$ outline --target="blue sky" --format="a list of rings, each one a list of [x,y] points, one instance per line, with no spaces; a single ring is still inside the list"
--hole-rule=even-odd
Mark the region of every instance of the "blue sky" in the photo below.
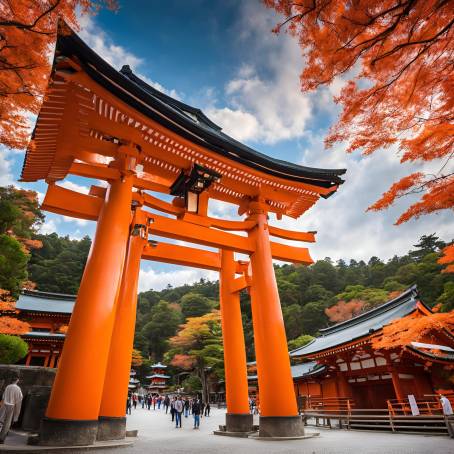
[[[229,134],[266,154],[297,163],[317,167],[347,168],[346,182],[335,196],[321,201],[298,221],[284,219],[279,226],[302,230],[318,230],[317,243],[309,248],[314,258],[368,259],[372,255],[388,258],[408,251],[421,235],[435,232],[445,240],[451,239],[454,232],[452,213],[433,214],[396,228],[392,223],[412,200],[401,200],[396,207],[382,213],[365,213],[366,208],[384,192],[392,182],[416,169],[417,165],[401,165],[394,150],[383,150],[370,157],[346,154],[341,143],[330,152],[323,149],[323,137],[338,115],[338,109],[331,97],[337,93],[344,82],[338,79],[329,87],[310,94],[300,94],[298,77],[303,63],[296,40],[285,34],[275,35],[270,31],[279,19],[257,0],[193,0],[186,2],[179,0],[156,1],[120,0],[120,10],[115,13],[103,10],[98,16],[81,18],[81,36],[91,47],[118,69],[128,63],[134,70],[157,88],[200,108]],[[217,278],[215,273],[154,263],[142,263],[140,289],[162,288],[169,284],[177,285],[197,280],[203,276],[213,279]],[[28,184],[18,183],[24,153],[5,150],[0,155],[0,184],[14,183],[45,193],[45,183]],[[93,234],[95,226],[92,222],[78,221],[49,214],[41,231],[47,233],[53,231],[76,238]],[[85,192],[92,182],[79,178],[71,177],[61,184]],[[212,213],[219,216],[233,216],[230,207],[215,205]],[[433,163],[433,169],[438,169],[441,163]]]

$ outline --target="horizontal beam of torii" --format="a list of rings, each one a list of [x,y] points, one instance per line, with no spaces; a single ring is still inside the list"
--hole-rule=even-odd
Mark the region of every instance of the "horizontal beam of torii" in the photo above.
[[[223,227],[235,231],[235,221],[216,220],[212,218],[204,218],[208,226],[195,223],[196,216],[183,216],[183,219],[175,219],[155,214],[150,212],[146,212],[149,233],[162,237],[199,244],[219,249],[231,250],[239,253],[250,254],[254,252],[254,248],[250,238],[209,227],[214,224],[219,228]],[[55,213],[87,220],[97,220],[102,203],[102,188],[95,187],[92,192],[99,195],[87,195],[55,185],[50,184],[41,208]],[[161,248],[147,248],[148,254],[142,258],[215,270],[219,269],[219,257],[214,259],[215,252],[205,251],[194,248],[159,243]],[[307,248],[296,247],[274,242],[271,242],[271,251],[274,259],[295,263],[306,264],[313,263]],[[305,233],[291,232],[270,227],[270,234],[285,238],[295,239],[306,238],[306,241],[312,241],[314,233]],[[246,221],[239,221],[237,225],[245,229],[250,229],[255,225]],[[135,194],[134,199],[140,199],[141,195]],[[191,218],[192,222],[186,220]]]

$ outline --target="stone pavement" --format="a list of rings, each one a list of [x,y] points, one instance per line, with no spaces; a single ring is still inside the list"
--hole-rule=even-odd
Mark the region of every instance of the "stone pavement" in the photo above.
[[[150,411],[139,408],[132,411],[132,415],[128,417],[127,429],[139,429],[139,436],[133,448],[100,451],[107,454],[159,454],[163,453],[174,454],[184,453],[211,454],[262,454],[266,453],[305,454],[342,454],[346,453],[365,454],[454,454],[454,440],[446,437],[350,431],[317,429],[309,426],[307,430],[320,432],[320,436],[304,440],[282,441],[266,441],[218,436],[212,434],[213,430],[217,429],[219,424],[224,424],[225,411],[213,407],[210,418],[202,418],[200,430],[192,430],[193,420],[191,416],[183,419],[183,429],[176,429],[170,420],[170,414],[166,416],[163,410]]]

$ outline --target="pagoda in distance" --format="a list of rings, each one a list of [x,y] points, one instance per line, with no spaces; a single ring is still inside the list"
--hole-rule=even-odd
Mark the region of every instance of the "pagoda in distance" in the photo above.
[[[171,377],[165,374],[167,366],[159,362],[151,366],[152,375],[145,377],[151,380],[149,387],[149,391],[153,394],[160,394],[167,390],[168,385],[167,384],[167,380]]]

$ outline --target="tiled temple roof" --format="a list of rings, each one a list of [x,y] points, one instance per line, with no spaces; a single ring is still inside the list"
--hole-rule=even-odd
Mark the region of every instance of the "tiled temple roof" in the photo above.
[[[371,334],[375,333],[394,320],[401,318],[411,313],[416,310],[418,301],[422,305],[418,298],[418,292],[416,286],[412,286],[397,297],[371,310],[351,319],[337,324],[328,328],[320,330],[320,336],[304,346],[290,352],[290,357],[296,357],[312,355],[350,342],[367,336]]]
[[[34,290],[22,290],[22,291],[16,303],[16,308],[22,312],[42,312],[64,314],[71,315],[75,303],[76,295],[71,295],[38,291]]]

